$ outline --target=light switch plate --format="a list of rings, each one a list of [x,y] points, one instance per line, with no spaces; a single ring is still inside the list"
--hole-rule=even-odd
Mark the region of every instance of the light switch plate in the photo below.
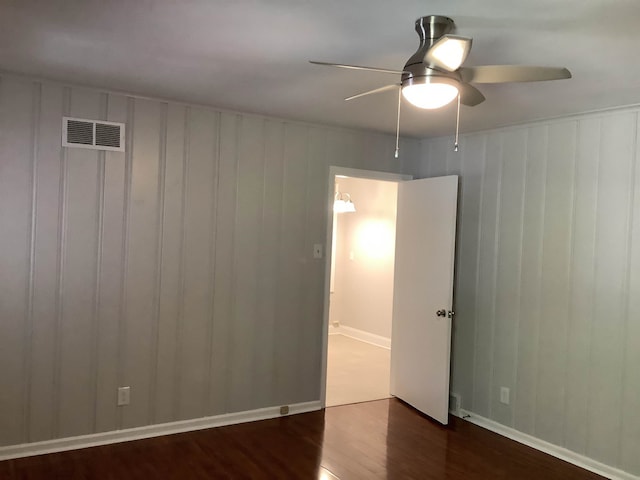
[[[508,405],[510,402],[510,392],[509,388],[505,387],[501,387],[500,390],[500,402]]]
[[[129,405],[130,401],[130,388],[131,387],[128,386],[124,387],[119,387],[117,393],[117,404],[118,406],[122,406]]]

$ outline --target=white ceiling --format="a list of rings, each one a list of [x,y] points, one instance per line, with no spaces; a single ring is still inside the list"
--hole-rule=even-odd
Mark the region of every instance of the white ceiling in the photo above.
[[[389,132],[395,132],[396,93],[389,92],[344,103],[343,97],[397,81],[396,77],[385,74],[342,70],[308,64],[309,59],[400,69],[419,44],[413,25],[417,17],[432,14],[448,15],[456,21],[458,34],[473,37],[473,49],[465,65],[494,64],[523,64],[565,66],[572,71],[574,79],[551,82],[478,86],[488,99],[477,107],[462,107],[461,130],[470,131],[610,107],[640,103],[640,0],[434,0],[429,2],[410,0],[73,0],[0,0],[0,69],[71,82],[286,118]],[[402,134],[422,137],[452,133],[455,125],[455,104],[436,111],[420,110],[403,102]]]

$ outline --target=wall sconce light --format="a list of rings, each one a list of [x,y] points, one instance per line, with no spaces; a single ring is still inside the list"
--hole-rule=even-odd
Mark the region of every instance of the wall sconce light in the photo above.
[[[350,195],[347,193],[343,193],[336,191],[334,199],[334,213],[351,213],[356,212],[355,206],[351,199]]]

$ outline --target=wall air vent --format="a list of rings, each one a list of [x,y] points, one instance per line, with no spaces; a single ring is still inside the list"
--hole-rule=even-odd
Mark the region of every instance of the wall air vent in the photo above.
[[[125,124],[113,122],[91,120],[68,117],[63,117],[62,132],[62,146],[66,147],[85,148],[98,150],[125,152]]]

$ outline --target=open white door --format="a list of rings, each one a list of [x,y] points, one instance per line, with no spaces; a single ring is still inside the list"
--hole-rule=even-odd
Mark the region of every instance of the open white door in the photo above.
[[[448,176],[402,182],[398,183],[398,193],[391,357],[391,393],[442,424],[448,424],[449,386],[453,290],[458,176]]]

